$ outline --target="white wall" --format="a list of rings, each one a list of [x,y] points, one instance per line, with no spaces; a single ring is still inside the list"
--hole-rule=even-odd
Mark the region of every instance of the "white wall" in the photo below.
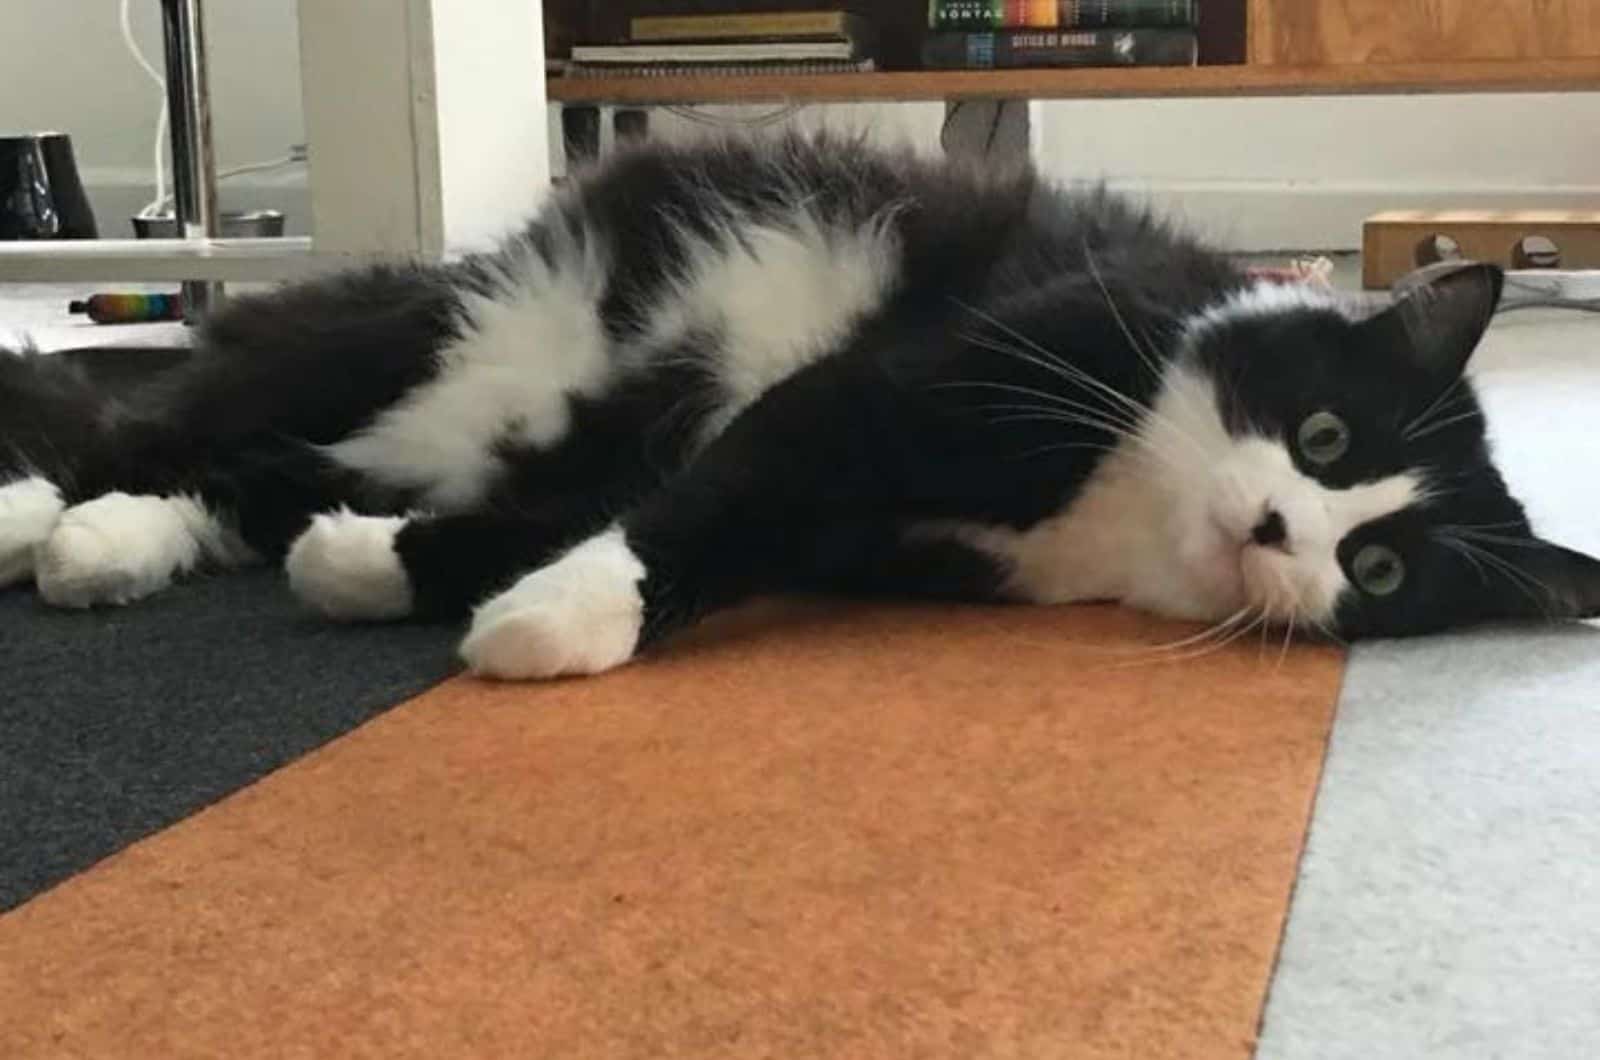
[[[1101,179],[1148,197],[1240,249],[1337,249],[1357,246],[1361,218],[1380,209],[1416,206],[1595,206],[1600,195],[1600,93],[1562,95],[1061,102],[1042,104],[1041,164],[1062,179]],[[125,216],[147,199],[156,91],[123,51],[116,25],[116,0],[3,0],[13,34],[0,67],[0,129],[59,128],[72,133],[104,229],[122,231]],[[220,163],[225,166],[278,156],[302,139],[294,0],[213,0],[206,6]],[[942,116],[938,105],[807,109],[802,120],[870,124],[893,136],[933,147]],[[307,210],[299,173],[225,183],[224,205],[284,208],[299,229]],[[149,55],[160,56],[155,0],[134,0],[135,27]],[[662,128],[694,129],[682,119],[661,116]]]
[[[152,147],[160,92],[126,52],[118,26],[118,0],[2,0],[6,35],[0,50],[0,133],[53,129],[69,133],[104,235],[125,235],[131,232],[126,218],[152,197]],[[301,114],[295,0],[210,0],[205,7],[218,160],[222,167],[280,157],[305,138]],[[303,231],[307,209],[303,172],[291,171],[224,184],[223,207],[267,206],[286,210],[295,229]],[[133,0],[130,8],[135,36],[158,70],[162,65],[159,3],[154,0]]]
[[[1045,102],[1036,107],[1040,166],[1058,180],[1107,183],[1151,202],[1225,244],[1242,250],[1357,249],[1364,217],[1387,209],[1472,207],[1595,208],[1600,202],[1600,117],[1600,92],[1579,94],[1354,97],[1350,98],[1075,101]],[[796,122],[874,128],[886,137],[936,149],[943,116],[941,104],[808,108],[795,117]],[[692,135],[697,126],[669,113],[656,122],[667,136]],[[746,119],[774,108],[703,108],[703,113]]]
[[[1055,102],[1044,105],[1042,165],[1061,178],[1107,180],[1113,185],[1144,194],[1230,244],[1250,249],[1337,249],[1358,247],[1362,219],[1385,209],[1471,207],[1597,208],[1600,194],[1600,92],[1575,94]]]

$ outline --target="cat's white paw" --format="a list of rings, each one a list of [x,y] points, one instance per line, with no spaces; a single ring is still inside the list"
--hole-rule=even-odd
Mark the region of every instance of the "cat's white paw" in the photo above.
[[[0,486],[0,589],[32,578],[34,571],[34,555],[36,546],[46,540],[56,525],[65,507],[59,492],[53,484],[40,477],[31,477]]]
[[[191,501],[113,492],[66,510],[47,539],[35,548],[35,575],[41,598],[56,606],[81,609],[102,604],[125,604],[168,587],[175,575],[194,569],[201,557],[201,546],[190,529],[183,506],[195,507]]]
[[[590,539],[551,564],[523,577],[514,586],[489,600],[476,611],[469,634],[461,646],[461,655],[474,673],[487,677],[518,680],[597,674],[626,663],[636,652],[643,623],[644,603],[638,586],[646,570],[627,544],[620,529],[613,529]]]
[[[406,519],[402,517],[369,517],[343,510],[316,516],[308,529],[295,541],[286,558],[285,567],[292,591],[304,602],[330,618],[346,621],[378,621],[402,618],[412,613],[414,602],[412,586],[393,544]]]

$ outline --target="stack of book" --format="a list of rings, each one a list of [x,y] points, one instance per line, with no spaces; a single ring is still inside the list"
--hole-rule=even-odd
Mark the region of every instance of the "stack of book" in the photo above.
[[[924,67],[936,69],[981,69],[1091,66],[1184,66],[1198,63],[1199,0],[929,0],[929,33],[923,49]]]
[[[628,41],[617,43],[573,46],[567,76],[586,77],[652,77],[677,75],[722,76],[870,71],[875,68],[876,35],[872,25],[861,16],[840,10],[644,16],[631,18]]]

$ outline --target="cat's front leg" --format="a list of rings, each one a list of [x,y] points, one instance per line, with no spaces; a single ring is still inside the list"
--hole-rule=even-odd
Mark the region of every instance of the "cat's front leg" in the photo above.
[[[477,608],[461,652],[474,671],[487,676],[521,679],[597,673],[617,666],[708,614],[759,595],[810,592],[985,599],[1001,596],[1004,573],[995,561],[961,543],[917,534],[914,527],[930,519],[994,515],[993,496],[1015,491],[1003,475],[1017,464],[989,460],[983,436],[928,397],[921,380],[899,381],[865,354],[830,358],[796,374],[766,392],[665,484],[644,496],[618,521],[525,576]]]
[[[542,517],[477,513],[440,516],[364,515],[341,509],[316,515],[288,550],[285,566],[291,588],[302,601],[325,616],[339,621],[372,622],[408,618],[441,619],[465,617],[478,605],[589,534],[603,522],[582,512]]]
[[[783,402],[792,388],[786,385],[769,402],[747,411],[670,483],[647,496],[619,521],[529,572],[477,607],[461,653],[471,669],[482,676],[516,680],[597,674],[629,662],[642,647],[711,612],[764,590],[787,590],[802,584],[837,514],[841,497],[827,495],[821,484],[838,479],[821,461],[808,472],[796,469],[785,418],[771,416],[771,405]]]
[[[372,622],[408,618],[444,618],[472,612],[474,623],[461,651],[473,670],[487,676],[514,679],[597,673],[629,660],[639,644],[645,612],[641,583],[645,568],[629,547],[620,525],[584,539],[597,523],[590,519],[525,517],[473,514],[438,517],[366,516],[343,510],[318,515],[289,550],[285,565],[292,590],[309,606],[335,620]]]
[[[597,674],[627,663],[637,652],[644,632],[647,610],[643,586],[648,571],[629,545],[624,530],[619,525],[592,537],[553,562],[526,575],[475,610],[471,630],[461,646],[461,655],[476,674],[502,679],[519,680]]]
[[[709,612],[763,592],[818,591],[855,595],[986,601],[1004,599],[1004,571],[998,562],[960,542],[930,538],[907,529],[897,521],[841,514],[828,518],[723,526],[700,524],[687,544],[637,512],[506,588],[478,607],[461,651],[470,668],[480,676],[518,680],[597,674],[630,662],[639,652],[671,636]],[[643,512],[670,519],[675,503],[669,499],[646,504]]]
[[[757,595],[812,590],[875,590],[942,581],[936,571],[923,580],[909,574],[929,567],[907,557],[919,547],[904,540],[895,479],[876,470],[884,438],[875,420],[851,405],[851,390],[820,374],[786,381],[744,412],[676,477],[649,494],[617,522],[524,576],[477,608],[461,653],[475,673],[496,678],[527,679],[598,673],[618,666],[702,616]]]

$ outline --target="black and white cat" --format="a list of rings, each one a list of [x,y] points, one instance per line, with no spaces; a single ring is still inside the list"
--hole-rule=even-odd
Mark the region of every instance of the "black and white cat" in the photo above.
[[[805,591],[1055,603],[1101,599],[1238,631],[1260,622],[1351,637],[1413,634],[1503,617],[1575,618],[1600,612],[1600,562],[1537,539],[1491,462],[1480,407],[1462,371],[1497,306],[1502,276],[1490,266],[1463,266],[1380,311],[1314,288],[1253,282],[1226,260],[1110,195],[1053,189],[1025,170],[997,175],[875,150],[854,139],[786,138],[629,150],[567,190],[498,252],[448,264],[379,265],[234,301],[203,328],[194,355],[137,383],[103,381],[91,356],[0,354],[0,583],[35,582],[42,599],[67,608],[130,602],[193,570],[283,559],[296,594],[336,620],[472,615],[462,654],[475,672],[513,679],[604,672],[706,613],[757,594]]]

